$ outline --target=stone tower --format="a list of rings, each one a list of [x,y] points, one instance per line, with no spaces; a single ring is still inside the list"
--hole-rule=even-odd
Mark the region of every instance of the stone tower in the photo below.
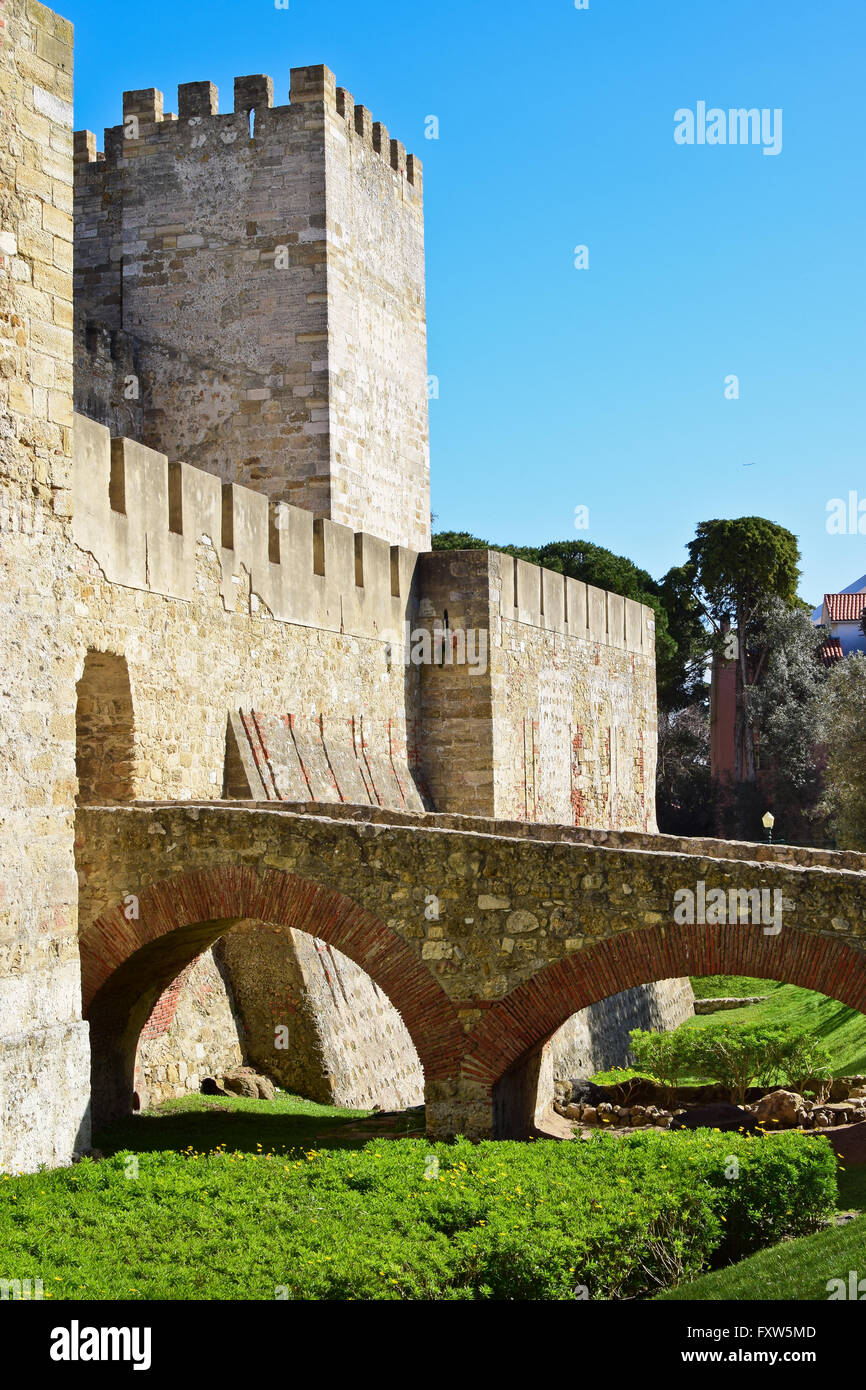
[[[234,113],[220,114],[214,84],[196,81],[179,86],[177,116],[163,112],[163,93],[152,89],[124,93],[122,124],[106,131],[104,156],[90,131],[76,132],[75,408],[121,434],[218,475],[353,528],[420,551],[430,549],[430,525],[422,165],[341,87],[326,66],[293,69],[289,104],[274,106],[272,80],[262,75],[235,79]]]
[[[0,1170],[28,1169],[67,1160],[73,1149],[89,1143],[89,1058],[87,1025],[81,1022],[73,816],[75,790],[74,549],[71,532],[72,395],[72,26],[33,0],[6,0],[0,37],[0,473],[0,1003]]]

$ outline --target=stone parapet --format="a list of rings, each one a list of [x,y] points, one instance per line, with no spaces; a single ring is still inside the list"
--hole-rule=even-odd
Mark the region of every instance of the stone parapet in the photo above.
[[[127,439],[112,440],[106,427],[76,415],[74,482],[74,538],[80,549],[91,553],[110,583],[191,601],[198,598],[196,552],[202,541],[211,546],[220,566],[224,602],[233,610],[237,584],[243,570],[249,578],[251,612],[265,611],[282,622],[369,637],[402,630],[406,607],[411,601],[417,555],[409,550],[320,518],[287,503],[273,504],[263,495],[182,463],[169,463],[166,456]]]

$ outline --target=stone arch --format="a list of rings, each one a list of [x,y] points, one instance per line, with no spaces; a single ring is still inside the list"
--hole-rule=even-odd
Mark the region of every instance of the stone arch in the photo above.
[[[301,930],[332,945],[366,971],[399,1011],[419,1055],[427,1085],[456,1075],[465,1039],[453,1004],[410,946],[377,917],[345,895],[282,869],[260,872],[253,867],[223,866],[160,880],[102,915],[83,931],[80,941],[83,1015],[90,1023],[94,1122],[101,1125],[131,1109],[135,1053],[139,1033],[159,995],[186,966],[231,928],[246,920]]]
[[[533,1127],[528,1098],[532,1082],[522,1064],[531,1064],[545,1042],[574,1012],[626,989],[680,976],[728,974],[779,980],[819,992],[866,1014],[866,952],[827,934],[787,927],[779,936],[768,936],[756,927],[671,924],[622,932],[590,945],[561,961],[548,965],[486,1010],[475,1031],[462,1074],[473,1085],[483,1087],[492,1097],[495,1114],[509,1113],[509,1135],[516,1133],[515,1115],[521,1115],[524,1132]]]
[[[134,713],[129,673],[125,658],[114,653],[92,650],[86,652],[82,673],[76,685],[76,766],[79,804],[106,805],[127,803],[133,800],[135,760],[134,741]]]

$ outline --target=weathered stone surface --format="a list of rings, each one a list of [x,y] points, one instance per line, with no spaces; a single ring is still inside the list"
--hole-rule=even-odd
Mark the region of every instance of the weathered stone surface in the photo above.
[[[244,1049],[252,1063],[288,1090],[325,1103],[361,1108],[404,1109],[423,1101],[423,1075],[416,1050],[402,1019],[382,990],[352,960],[331,946],[300,931],[287,932],[245,924],[224,937],[218,947],[243,1024]]]
[[[763,1001],[768,996],[754,996],[752,997],[727,997],[696,999],[694,1003],[694,1014],[699,1015],[707,1015],[717,1012],[753,1006]]]
[[[798,1116],[804,1109],[804,1098],[797,1093],[785,1090],[777,1090],[767,1094],[753,1106],[753,1112],[758,1120],[767,1128],[778,1127],[794,1127],[798,1122]]]
[[[134,1084],[142,1108],[158,1104],[165,1099],[197,1092],[204,1077],[224,1074],[243,1062],[245,1034],[230,986],[211,952],[205,952],[173,981],[159,998],[141,1032],[136,1055]],[[174,1077],[168,1075],[169,1064],[177,1068]]]
[[[196,113],[171,123],[149,97],[135,127],[107,129],[103,159],[84,141],[75,168],[76,295],[75,300],[77,405],[85,413],[209,472],[396,544],[429,548],[430,522],[423,206],[419,161],[395,164],[339,110],[334,77],[325,67],[293,70],[291,103],[275,106],[264,78],[257,96],[238,78],[234,112],[219,113],[213,84],[182,84],[181,102]]]
[[[0,1142],[0,1169],[16,1171],[69,1161],[73,1151],[89,1146],[87,1026],[81,1023],[76,932],[77,891],[73,855],[73,817],[75,786],[74,557],[70,520],[72,445],[71,311],[72,287],[66,193],[71,182],[72,26],[33,0],[5,0],[0,48],[0,167],[2,230],[0,245],[0,665]]]
[[[244,1072],[238,1072],[227,1075],[222,1078],[222,1085],[225,1090],[242,1097],[254,1099],[260,1098],[260,1088],[256,1077]]]

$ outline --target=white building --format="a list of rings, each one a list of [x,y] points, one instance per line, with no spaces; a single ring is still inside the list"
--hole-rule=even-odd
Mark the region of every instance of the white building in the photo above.
[[[861,626],[861,619],[866,609],[866,575],[839,593],[825,594],[822,605],[813,611],[813,621],[826,627],[833,642],[838,642],[842,656],[848,657],[852,652],[866,653],[866,637]]]

